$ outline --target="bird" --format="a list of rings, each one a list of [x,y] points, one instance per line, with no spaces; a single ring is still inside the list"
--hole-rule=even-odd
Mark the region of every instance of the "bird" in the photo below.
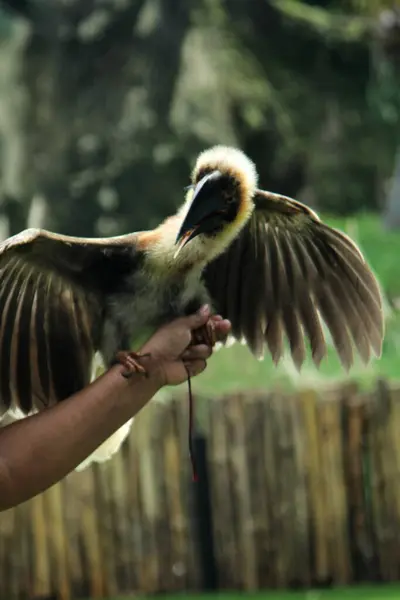
[[[328,331],[343,368],[347,371],[353,366],[356,354],[367,365],[373,356],[381,357],[384,332],[381,285],[356,243],[345,233],[324,223],[313,209],[291,197],[260,189],[256,164],[238,147],[216,145],[202,151],[195,161],[182,205],[155,228],[108,238],[84,238],[58,234],[42,229],[28,229],[5,240],[0,245],[0,414],[19,419],[61,401],[83,388],[95,377],[97,372],[119,362],[125,365],[127,376],[142,364],[135,350],[159,327],[177,317],[191,314],[207,302],[214,312],[231,321],[231,333],[218,347],[243,342],[255,359],[263,360],[267,353],[277,366],[287,350],[299,371],[309,354],[317,368],[326,356]],[[130,420],[76,468],[81,470],[93,462],[108,460],[120,447],[133,424]],[[207,327],[197,333],[196,340],[213,344],[212,331]]]

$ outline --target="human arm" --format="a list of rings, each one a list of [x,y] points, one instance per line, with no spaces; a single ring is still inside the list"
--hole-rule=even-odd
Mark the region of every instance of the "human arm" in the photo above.
[[[122,377],[123,367],[119,365],[114,366],[84,389],[53,407],[9,425],[0,430],[0,510],[5,510],[29,499],[45,490],[62,479],[77,466],[120,427],[131,418],[165,385],[176,385],[185,381],[186,374],[183,357],[189,368],[192,377],[202,372],[212,349],[200,345],[189,348],[192,330],[206,323],[209,317],[209,309],[205,312],[180,319],[160,329],[143,347],[142,352],[150,352],[152,359],[148,364],[149,377],[145,378],[136,373],[129,379]],[[217,321],[216,326],[222,337],[227,331],[230,325],[225,321]]]

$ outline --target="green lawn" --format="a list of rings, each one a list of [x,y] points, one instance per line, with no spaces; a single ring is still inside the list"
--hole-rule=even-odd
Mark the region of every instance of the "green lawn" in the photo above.
[[[247,348],[237,345],[215,353],[206,372],[193,381],[193,387],[198,392],[206,394],[219,394],[242,390],[269,387],[288,389],[302,386],[328,384],[349,379],[341,367],[332,349],[318,371],[309,360],[305,363],[300,376],[295,370],[289,358],[283,360],[279,367],[275,368],[269,356],[262,362],[254,360]],[[364,215],[354,219],[326,218],[327,222],[345,231],[356,240],[378,276],[386,293],[392,296],[400,295],[400,233],[389,233],[384,231],[379,220],[374,216]],[[400,379],[400,313],[391,313],[388,318],[382,358],[373,362],[366,368],[360,363],[353,368],[349,377],[358,381],[366,388],[380,376],[394,380]]]
[[[334,227],[336,227],[347,233],[360,245],[361,249],[378,275],[381,282],[387,293],[400,296],[400,280],[399,273],[400,251],[400,231],[396,232],[388,232],[383,229],[380,218],[373,215],[366,214],[356,218],[348,219],[333,217],[335,218],[326,217],[326,222]]]
[[[186,597],[189,600],[400,600],[400,586],[395,585],[375,586],[357,586],[350,588],[339,588],[331,590],[312,590],[304,592],[271,592],[248,594],[242,594],[237,592],[205,595],[184,594],[178,595],[167,595],[162,597],[166,600],[181,600]],[[149,600],[152,596],[135,596],[135,600]],[[113,599],[114,600],[130,600],[126,596]]]

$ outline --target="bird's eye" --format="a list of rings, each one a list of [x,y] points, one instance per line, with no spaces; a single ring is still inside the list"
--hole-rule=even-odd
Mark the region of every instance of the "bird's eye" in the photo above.
[[[226,189],[223,193],[223,198],[225,203],[229,205],[233,204],[236,200],[235,195],[231,193],[227,190]]]

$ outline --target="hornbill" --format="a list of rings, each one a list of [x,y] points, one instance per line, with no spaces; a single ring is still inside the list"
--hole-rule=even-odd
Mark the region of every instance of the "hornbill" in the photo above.
[[[299,370],[307,355],[306,344],[310,346],[311,356],[317,366],[326,354],[325,323],[344,369],[352,367],[355,351],[366,364],[373,355],[380,356],[384,332],[382,301],[378,282],[356,245],[344,234],[323,223],[314,211],[294,199],[259,189],[255,164],[237,148],[216,146],[201,153],[196,162],[183,206],[155,229],[115,237],[89,239],[60,235],[39,229],[28,229],[4,241],[0,247],[0,413],[19,418],[62,400],[86,386],[94,376],[94,363],[110,366],[118,359],[132,369],[137,357],[131,350],[158,327],[176,317],[192,313],[206,302],[232,323],[231,339],[244,342],[255,357],[262,359],[266,346],[275,364],[283,357],[285,337],[295,365]],[[119,448],[131,425],[131,420],[110,438],[79,467],[109,458]]]

